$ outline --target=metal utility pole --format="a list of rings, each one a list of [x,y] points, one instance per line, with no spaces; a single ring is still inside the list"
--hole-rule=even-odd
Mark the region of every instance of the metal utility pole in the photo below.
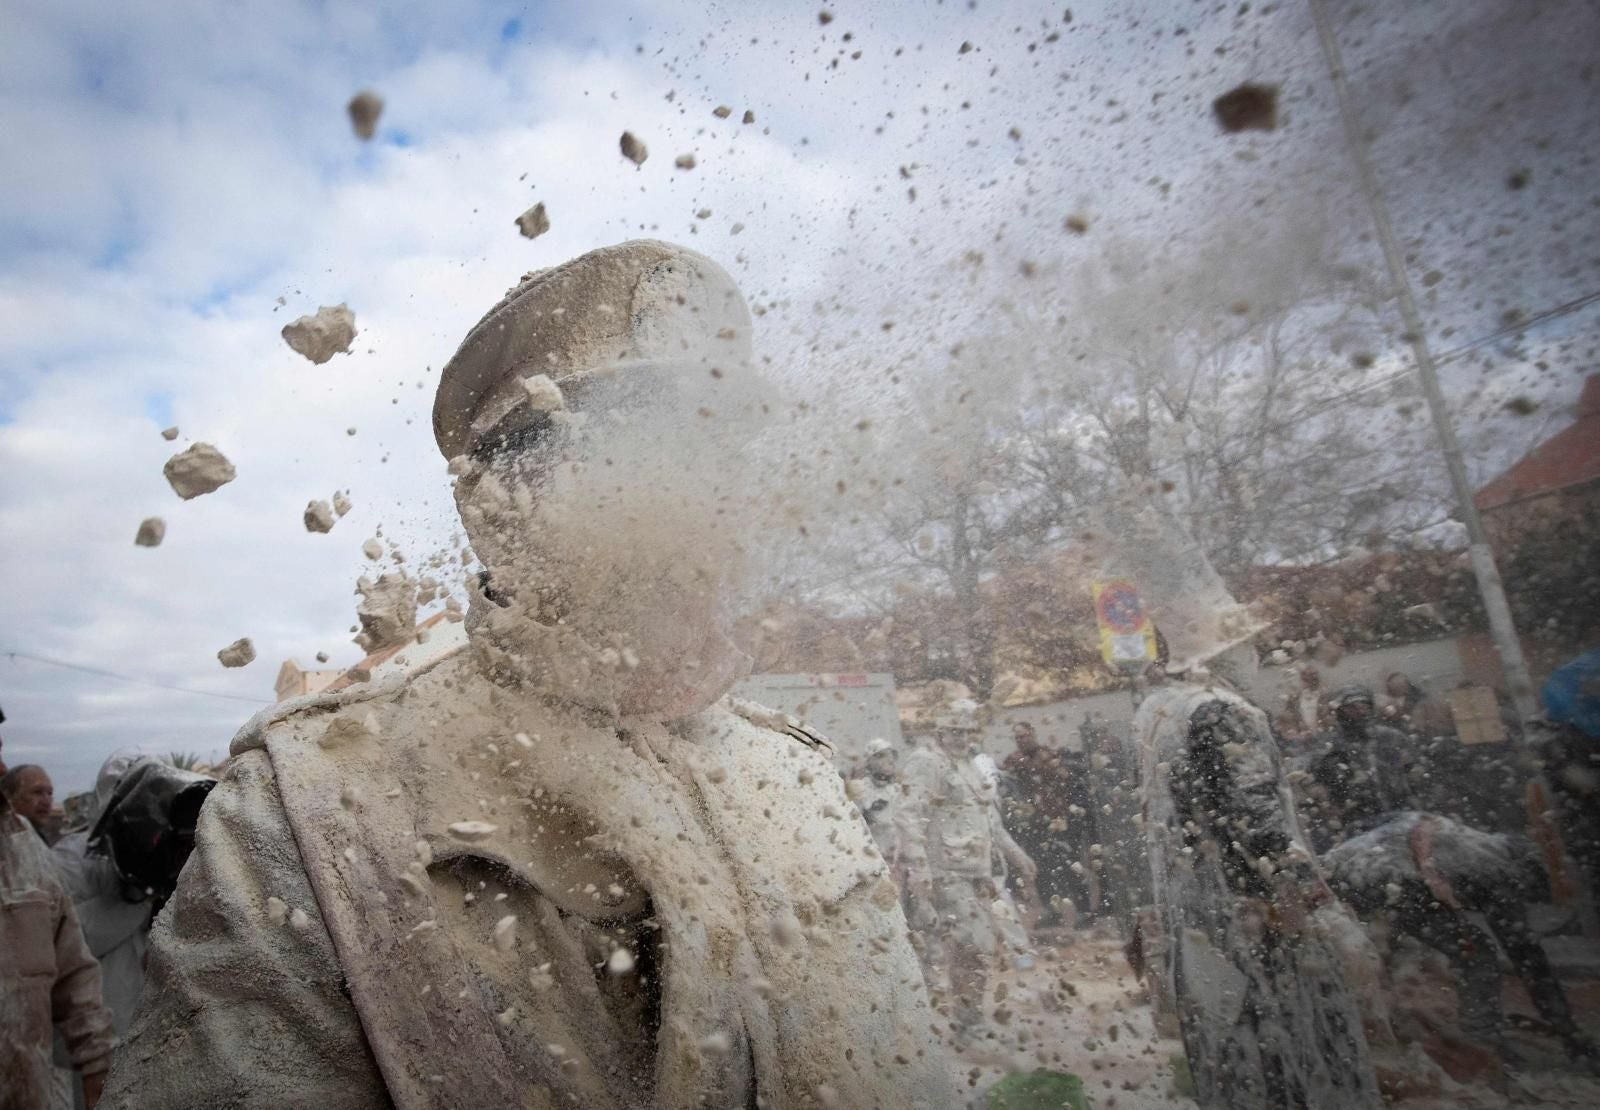
[[[1474,501],[1474,495],[1417,307],[1373,167],[1352,105],[1345,68],[1323,0],[1308,0],[1330,73],[1347,142],[1395,291],[1407,338],[1415,360],[1419,379],[1447,467],[1460,518],[1468,531],[1470,558],[1510,695],[1524,727],[1524,740],[1532,740],[1527,725],[1538,715],[1533,686],[1492,550]]]

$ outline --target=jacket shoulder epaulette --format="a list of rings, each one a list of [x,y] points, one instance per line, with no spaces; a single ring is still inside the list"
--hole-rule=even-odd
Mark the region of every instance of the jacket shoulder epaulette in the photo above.
[[[751,723],[797,740],[808,747],[833,750],[832,744],[821,734],[790,715],[749,700],[728,695],[723,700],[725,705],[738,716]]]

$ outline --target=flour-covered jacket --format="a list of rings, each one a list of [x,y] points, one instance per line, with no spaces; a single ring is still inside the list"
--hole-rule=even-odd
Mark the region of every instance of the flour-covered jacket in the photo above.
[[[51,1064],[52,1034],[59,1031],[72,1066],[87,1075],[102,1074],[109,1064],[112,1044],[111,1019],[102,1003],[99,968],[84,942],[72,904],[59,879],[47,847],[27,822],[6,808],[0,810],[0,1110],[52,1110],[68,1104],[64,1088],[57,1083]]]
[[[1306,1107],[1322,1110],[1381,1106],[1356,1003],[1345,983],[1339,957],[1315,920],[1294,922],[1295,899],[1317,881],[1266,715],[1226,687],[1176,682],[1153,690],[1139,706],[1133,728],[1141,759],[1141,793],[1154,895],[1163,939],[1164,968],[1177,1004],[1186,1053],[1202,1108],[1257,1108]]]
[[[1549,882],[1534,846],[1526,837],[1480,831],[1444,816],[1409,810],[1396,813],[1378,826],[1344,841],[1319,857],[1321,865],[1337,894],[1362,912],[1377,912],[1394,903],[1400,889],[1426,883],[1418,863],[1415,842],[1418,832],[1428,832],[1429,855],[1436,872],[1450,887],[1478,906],[1497,899],[1515,904],[1545,901],[1549,896]]]
[[[616,719],[489,683],[462,650],[398,686],[362,687],[262,713],[234,741],[235,766],[206,804],[190,864],[154,931],[145,1006],[113,1069],[106,1105],[132,1107],[638,1107],[944,1107],[958,1104],[935,1042],[921,975],[884,862],[825,756],[721,704],[680,722]]]
[[[966,758],[956,759],[932,747],[915,749],[907,759],[903,773],[907,788],[907,811],[923,824],[924,865],[932,877],[987,879],[993,877],[998,815],[993,792],[980,770]],[[1010,840],[1001,825],[998,836]]]

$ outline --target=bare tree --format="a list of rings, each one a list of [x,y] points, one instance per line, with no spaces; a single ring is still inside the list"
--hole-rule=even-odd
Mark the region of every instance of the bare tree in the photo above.
[[[1304,226],[1279,239],[1256,241],[1235,229],[1221,228],[1209,245],[1181,244],[1169,252],[1137,243],[1114,243],[1091,263],[1011,287],[976,334],[915,386],[867,466],[880,482],[858,515],[831,580],[834,598],[849,594],[852,614],[908,619],[931,622],[908,637],[924,647],[917,678],[957,678],[987,697],[996,679],[996,641],[1012,639],[995,579],[1072,546],[1100,521],[1111,494],[1132,484],[1166,495],[1223,575],[1242,580],[1257,565],[1326,561],[1436,523],[1444,516],[1442,490],[1395,399],[1406,375],[1379,355],[1396,344],[1383,330],[1385,293],[1356,268],[1331,260],[1326,237]],[[1060,619],[1083,621],[1085,608],[1074,604]]]
[[[1384,296],[1359,269],[1327,260],[1324,238],[1301,229],[1279,242],[1258,243],[1244,256],[1227,235],[1174,261],[1137,244],[1117,244],[1101,259],[1063,276],[1058,291],[1042,301],[1010,305],[1011,312],[1052,340],[1041,346],[1041,364],[1056,375],[1026,423],[1018,458],[1061,522],[1079,521],[1113,484],[1139,483],[1165,491],[1223,573],[1236,575],[1263,561],[1301,561],[1334,558],[1378,534],[1407,534],[1440,520],[1443,499],[1408,423],[1392,404],[1404,376],[1380,364]]]
[[[987,697],[994,684],[995,616],[983,593],[984,582],[1008,560],[1020,560],[1038,551],[1052,530],[1050,507],[1020,466],[1015,447],[1021,418],[1014,386],[1020,381],[994,344],[973,345],[977,350],[957,353],[957,364],[940,385],[923,388],[889,448],[896,471],[895,495],[884,503],[876,521],[885,544],[878,556],[904,571],[916,585],[948,599],[948,626],[926,637],[944,673],[929,675],[966,681],[979,696]]]

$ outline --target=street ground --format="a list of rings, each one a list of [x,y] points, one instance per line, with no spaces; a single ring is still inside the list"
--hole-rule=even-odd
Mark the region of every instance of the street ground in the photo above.
[[[1193,1110],[1180,1040],[1158,1029],[1150,998],[1123,956],[1121,940],[1108,925],[1097,924],[1078,931],[1042,932],[1036,935],[1037,963],[1027,971],[1008,966],[990,982],[986,1007],[989,1027],[968,1045],[951,1047],[975,1107],[982,1107],[985,1091],[1003,1075],[1041,1068],[1078,1074],[1097,1110]],[[1547,1034],[1520,982],[1507,975],[1504,1000],[1511,1027],[1506,1040],[1523,1061],[1517,1070],[1507,1073],[1496,1058],[1454,1035],[1455,999],[1450,969],[1436,953],[1402,943],[1389,959],[1391,1022],[1405,1046],[1374,1048],[1380,1084],[1390,1105],[1405,1110],[1488,1110],[1492,1107],[1521,1106],[1584,1110],[1600,1107],[1600,1078],[1584,1073],[1566,1058],[1559,1042]],[[1557,937],[1547,946],[1581,1025],[1600,1041],[1600,944],[1574,937]]]
[[[1004,1074],[1041,1068],[1078,1074],[1097,1109],[1133,1108],[1192,1110],[1195,1102],[1174,1090],[1174,1062],[1182,1073],[1182,1045],[1175,1037],[1158,1035],[1148,996],[1122,955],[1122,942],[1107,926],[1036,935],[1037,964],[1027,971],[1009,967],[992,980],[985,1012],[991,1017],[988,1031],[956,1054],[964,1066],[962,1074],[978,1106],[984,1091]]]

